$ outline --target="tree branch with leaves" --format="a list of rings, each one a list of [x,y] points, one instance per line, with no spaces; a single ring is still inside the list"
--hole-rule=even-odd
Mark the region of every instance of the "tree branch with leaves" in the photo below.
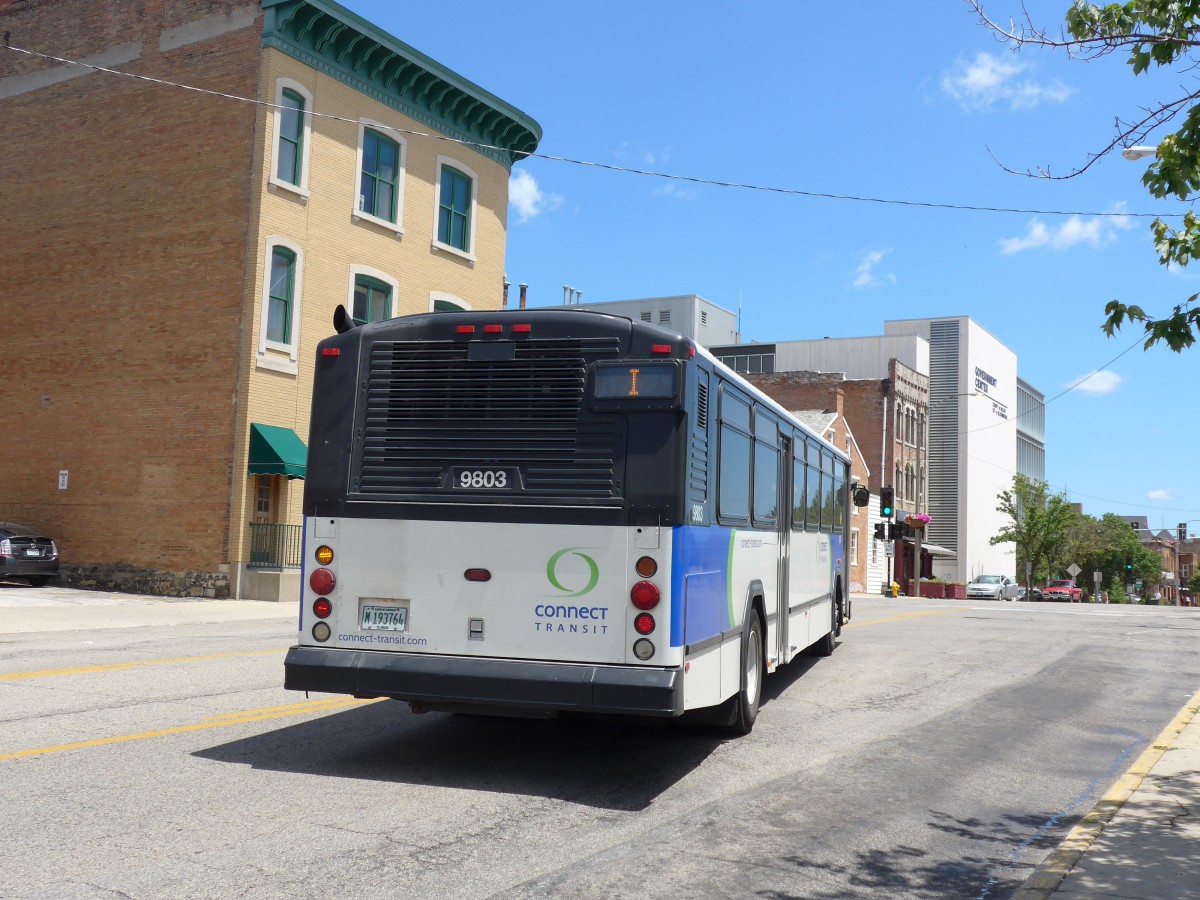
[[[1097,4],[1077,1],[1067,10],[1064,25],[1056,35],[1034,22],[1027,12],[1006,27],[986,14],[982,0],[966,0],[981,23],[1001,41],[1016,48],[1037,47],[1062,51],[1072,58],[1091,62],[1116,52],[1126,53],[1134,77],[1154,67],[1170,68],[1194,78],[1200,62],[1200,0],[1140,0],[1136,2]],[[1200,87],[1148,109],[1134,122],[1117,119],[1115,138],[1067,175],[1051,176],[1048,170],[1015,174],[1058,179],[1077,177],[1112,151],[1145,142],[1153,132],[1183,116],[1178,129],[1158,140],[1156,157],[1143,175],[1142,182],[1152,196],[1190,201],[1200,187]],[[1102,330],[1111,337],[1126,324],[1143,327],[1145,350],[1161,342],[1177,352],[1192,346],[1200,332],[1200,308],[1196,304],[1199,294],[1192,294],[1165,315],[1154,317],[1139,306],[1113,299],[1106,306]],[[1178,228],[1165,224],[1160,217],[1151,225],[1160,264],[1182,266],[1200,257],[1200,220],[1189,211]]]

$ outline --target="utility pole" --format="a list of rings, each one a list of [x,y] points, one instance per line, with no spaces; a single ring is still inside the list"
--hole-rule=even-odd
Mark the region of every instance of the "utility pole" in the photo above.
[[[916,456],[917,466],[916,478],[917,486],[917,494],[915,502],[916,513],[922,513],[923,483],[923,465],[922,458],[924,429],[921,425],[921,417],[918,417],[917,442],[917,452]],[[924,527],[914,527],[914,590],[912,596],[920,598],[921,555]],[[928,422],[928,414],[923,418]]]

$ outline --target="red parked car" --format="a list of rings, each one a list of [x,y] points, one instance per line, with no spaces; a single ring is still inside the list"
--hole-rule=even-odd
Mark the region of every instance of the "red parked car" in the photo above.
[[[1045,601],[1080,602],[1082,597],[1082,589],[1077,586],[1072,579],[1058,579],[1049,581],[1046,587],[1042,589],[1042,596]]]

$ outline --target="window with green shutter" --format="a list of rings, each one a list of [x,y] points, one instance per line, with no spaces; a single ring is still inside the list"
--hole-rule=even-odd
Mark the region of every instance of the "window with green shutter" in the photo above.
[[[377,218],[394,223],[396,219],[396,208],[400,151],[398,143],[371,129],[364,129],[362,145],[362,165],[360,179],[359,210]]]
[[[291,327],[294,298],[295,272],[295,254],[284,248],[277,247],[272,251],[267,312],[267,340],[288,345],[291,341]]]
[[[472,181],[470,177],[449,166],[442,166],[440,187],[438,239],[441,243],[465,252],[469,252],[470,244],[470,217],[472,194]]]
[[[282,93],[279,127],[276,177],[281,181],[299,186],[301,182],[301,170],[303,155],[304,98],[296,92],[285,88]]]
[[[390,286],[376,279],[359,275],[355,279],[352,319],[357,324],[365,324],[391,318],[391,290]]]

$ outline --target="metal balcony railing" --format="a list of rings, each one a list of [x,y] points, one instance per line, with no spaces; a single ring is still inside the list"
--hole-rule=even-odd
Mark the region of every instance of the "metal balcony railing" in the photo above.
[[[248,564],[248,568],[301,568],[303,526],[297,525],[266,523],[250,523],[250,554]]]

